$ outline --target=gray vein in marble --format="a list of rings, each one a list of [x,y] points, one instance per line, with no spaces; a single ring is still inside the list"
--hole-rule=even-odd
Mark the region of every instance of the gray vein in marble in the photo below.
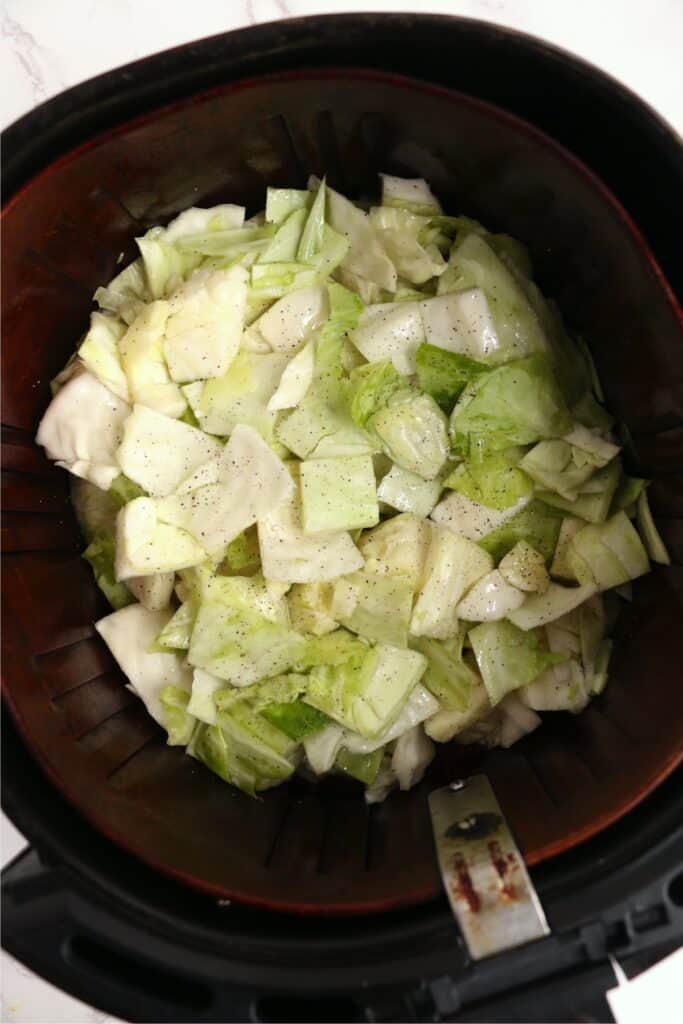
[[[47,94],[39,59],[40,47],[34,36],[23,27],[21,23],[13,18],[5,10],[0,27],[1,34],[7,41],[12,52],[25,71],[30,84],[34,100],[37,105],[45,99]]]

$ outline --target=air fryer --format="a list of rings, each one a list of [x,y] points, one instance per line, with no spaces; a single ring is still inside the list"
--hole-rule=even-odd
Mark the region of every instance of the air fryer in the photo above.
[[[535,40],[480,23],[427,16],[363,15],[299,19],[217,37],[141,61],[72,89],[27,115],[5,132],[5,207],[3,213],[3,517],[5,801],[10,814],[35,845],[4,876],[4,943],[13,954],[62,987],[130,1020],[489,1019],[575,1019],[582,1012],[607,1014],[601,994],[612,984],[607,955],[615,952],[634,968],[681,940],[680,781],[671,776],[681,757],[683,390],[683,332],[672,286],[680,285],[672,217],[681,186],[681,153],[674,135],[643,104],[599,72]],[[355,198],[375,196],[378,171],[427,177],[448,211],[467,213],[528,243],[540,285],[591,345],[610,408],[628,427],[630,471],[652,479],[652,505],[674,563],[635,583],[633,602],[620,618],[608,689],[579,716],[547,714],[542,728],[507,752],[445,747],[419,788],[368,808],[359,790],[336,780],[316,786],[300,778],[253,801],[174,749],[134,697],[92,625],[107,610],[83,561],[65,473],[50,466],[32,440],[50,385],[86,325],[94,290],[134,255],[134,237],[191,205],[239,202],[256,212],[269,185],[303,187],[311,172]],[[552,937],[476,965],[469,962],[440,888],[427,805],[430,789],[475,771],[487,773],[531,871],[552,926]]]

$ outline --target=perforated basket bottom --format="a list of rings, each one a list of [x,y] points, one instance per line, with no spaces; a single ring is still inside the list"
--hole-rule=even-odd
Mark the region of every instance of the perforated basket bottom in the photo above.
[[[3,533],[4,695],[31,750],[50,778],[102,832],[159,869],[218,896],[303,912],[359,913],[429,900],[439,889],[425,795],[429,786],[474,769],[488,772],[529,863],[536,863],[592,835],[641,799],[680,760],[682,585],[683,448],[680,332],[671,306],[645,252],[614,203],[582,167],[528,126],[473,100],[396,77],[346,69],[260,79],[201,95],[99,137],[54,165],[19,193],[4,214]],[[49,397],[48,382],[66,360],[86,323],[93,288],[112,277],[119,252],[132,256],[133,236],[189,205],[233,201],[262,206],[265,184],[301,186],[313,171],[353,195],[367,195],[375,188],[377,170],[428,175],[450,211],[467,212],[528,242],[543,286],[591,340],[612,408],[631,428],[642,475],[659,477],[650,493],[676,564],[639,581],[616,648],[609,688],[581,717],[551,715],[543,728],[510,751],[487,754],[446,746],[421,787],[368,810],[358,789],[335,781],[316,788],[299,779],[254,801],[233,790],[178,750],[166,747],[163,735],[125,688],[123,678],[91,626],[106,610],[78,553],[82,547],[67,497],[65,474],[49,466],[31,439]]]

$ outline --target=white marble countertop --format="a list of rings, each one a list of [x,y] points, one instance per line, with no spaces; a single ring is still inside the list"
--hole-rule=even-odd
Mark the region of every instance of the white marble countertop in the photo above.
[[[292,16],[349,11],[413,11],[464,15],[502,24],[542,37],[584,57],[631,87],[683,134],[683,92],[680,69],[680,45],[683,34],[683,0],[571,0],[444,0],[433,2],[398,0],[382,3],[354,0],[338,3],[321,0],[195,0],[187,5],[145,0],[0,0],[0,64],[3,70],[3,87],[0,91],[0,127],[4,127],[36,105],[67,88],[101,72],[182,43],[243,26]],[[0,1018],[3,1022],[97,1024],[115,1020],[55,990],[2,953],[2,1003]],[[21,849],[24,840],[3,815],[1,839],[3,865]],[[668,1020],[667,1007],[681,1006],[673,988],[668,995],[661,982],[655,1006],[650,1001],[649,1012],[661,1024]],[[627,1024],[627,1001],[622,1000],[620,1022]]]

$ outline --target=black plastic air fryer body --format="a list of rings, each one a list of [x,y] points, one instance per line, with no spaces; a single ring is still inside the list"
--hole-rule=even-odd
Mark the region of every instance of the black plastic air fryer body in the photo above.
[[[242,1021],[369,1020],[554,1021],[611,1019],[603,993],[615,984],[610,954],[633,974],[679,945],[683,934],[683,799],[680,773],[668,776],[638,807],[588,841],[533,868],[532,875],[553,932],[549,938],[473,965],[468,958],[444,897],[409,908],[361,916],[304,916],[258,910],[199,893],[146,866],[89,824],[44,776],[8,714],[3,715],[3,807],[33,845],[3,872],[3,944],[10,953],[61,988],[103,1010],[132,1021]],[[6,200],[60,155],[123,122],[200,92],[265,73],[348,66],[385,70],[464,92],[502,106],[547,132],[585,162],[620,199],[646,237],[675,291],[683,295],[679,255],[680,226],[674,215],[683,179],[681,148],[673,133],[641,102],[601,73],[545,44],[490,25],[458,19],[387,14],[309,18],[261,26],[191,44],[104,75],[64,93],[20,120],[4,134],[4,188]]]

